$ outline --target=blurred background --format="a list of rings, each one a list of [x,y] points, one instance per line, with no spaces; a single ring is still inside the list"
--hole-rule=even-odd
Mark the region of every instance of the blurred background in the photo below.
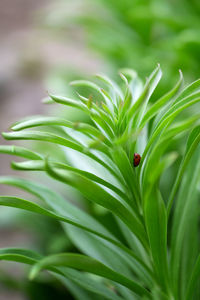
[[[155,67],[157,63],[161,64],[164,75],[159,88],[155,94],[156,98],[173,86],[178,79],[178,69],[182,70],[186,83],[200,78],[200,2],[196,0],[89,0],[59,0],[55,1],[47,0],[0,0],[0,58],[1,62],[0,75],[0,131],[7,131],[12,123],[26,116],[40,114],[56,113],[63,114],[68,113],[41,104],[41,99],[47,96],[47,91],[69,96],[72,92],[67,84],[73,79],[89,77],[96,73],[106,73],[118,80],[117,73],[119,69],[125,67],[135,69],[144,80]],[[54,252],[67,249],[72,246],[70,242],[64,238],[62,230],[58,224],[47,219],[24,215],[23,213],[1,207],[0,214],[0,247],[16,246],[21,247],[35,246],[44,253]],[[55,281],[52,285],[51,279],[44,278],[43,282],[28,283],[25,272],[17,266],[0,263],[0,300],[29,299],[53,299],[57,296],[61,299],[71,299]],[[9,163],[11,159],[9,156],[0,155],[0,175],[18,174],[10,168]],[[18,191],[1,185],[0,193],[17,195]],[[0,137],[1,144],[7,143]],[[19,176],[28,176],[22,172]]]

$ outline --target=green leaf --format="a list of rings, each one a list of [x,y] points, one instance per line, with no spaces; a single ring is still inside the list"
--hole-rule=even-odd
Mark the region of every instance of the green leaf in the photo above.
[[[105,163],[105,159],[101,159],[96,155],[90,152],[89,150],[90,149],[83,146],[68,139],[59,136],[52,133],[39,131],[29,131],[25,132],[24,131],[20,132],[16,132],[2,133],[2,134],[5,139],[12,140],[36,140],[44,142],[48,142],[58,144],[67,147],[84,154],[86,155],[110,171],[110,173],[119,178],[114,169],[107,163]]]
[[[158,100],[148,109],[143,118],[140,127],[143,128],[146,123],[158,113],[160,109],[161,109],[166,105],[164,104],[168,104],[168,102],[172,100],[174,96],[176,96],[180,89],[182,85],[183,79],[182,73],[180,70],[180,78],[176,85],[166,94],[163,96]]]
[[[99,150],[108,155],[109,155],[109,151],[106,149],[106,145],[104,145],[103,142],[108,145],[112,145],[111,144],[110,142],[102,132],[92,126],[88,124],[80,123],[73,123],[64,119],[53,117],[37,116],[35,117],[27,118],[18,122],[17,122],[12,126],[12,130],[17,131],[24,129],[40,126],[53,125],[63,126],[80,132],[86,136],[86,138],[92,138],[96,137],[99,141],[100,145],[98,148]],[[77,139],[73,138],[75,142],[79,143]],[[91,141],[90,143],[90,148],[91,146]]]
[[[179,134],[184,134],[186,130],[188,130],[192,128],[196,122],[198,123],[200,119],[200,114],[198,114],[191,117],[186,119],[186,120],[179,122],[177,122],[174,126],[170,127],[168,131],[166,133],[162,138],[160,142],[158,143],[163,143],[165,140],[165,142],[170,139],[176,138],[178,135]]]
[[[130,205],[130,200],[124,192],[116,186],[105,180],[97,176],[92,173],[78,169],[62,163],[51,161],[51,165],[56,168],[75,172],[76,173],[84,176],[90,180],[100,184],[100,185],[105,187],[108,188],[114,192],[120,197],[128,204]],[[12,167],[17,170],[21,170],[28,171],[26,170],[35,171],[45,171],[45,162],[41,160],[37,161],[33,161],[17,162],[12,162]]]
[[[144,211],[147,233],[148,233],[149,241],[155,269],[156,276],[158,281],[162,287],[162,291],[168,294],[169,290],[169,277],[167,257],[167,218],[166,209],[163,201],[154,182],[153,184],[146,187],[146,191],[144,195]]]
[[[54,218],[55,219],[75,226],[83,229],[98,236],[111,242],[112,243],[120,245],[120,243],[115,239],[111,237],[109,237],[109,234],[105,235],[93,229],[83,225],[79,222],[74,220],[73,218],[63,216],[51,211],[44,208],[39,205],[24,199],[16,197],[8,196],[0,196],[0,205],[23,209],[24,210],[29,211],[43,215]]]
[[[114,271],[98,261],[89,257],[83,255],[67,253],[68,254],[62,253],[64,254],[59,254],[50,256],[45,258],[36,264],[33,268],[30,274],[30,278],[33,279],[38,273],[42,269],[47,268],[52,266],[56,266],[67,267],[76,269],[94,274],[108,279],[121,284],[125,286],[131,290],[138,295],[142,296],[143,295],[148,295],[149,297],[149,292],[144,288],[135,282],[120,274]]]
[[[181,272],[184,262],[184,255],[185,245],[189,247],[189,255],[194,250],[190,248],[193,245],[187,245],[189,241],[190,236],[194,233],[191,231],[195,229],[198,230],[198,221],[199,215],[198,211],[199,207],[198,198],[199,193],[197,189],[197,183],[199,179],[200,166],[199,155],[199,151],[197,151],[191,161],[184,176],[179,194],[176,200],[176,204],[173,217],[173,222],[171,238],[171,272],[172,280],[176,294],[179,297],[181,293],[182,284],[180,280],[182,279]],[[190,260],[189,270],[186,270],[187,274],[191,274],[191,268],[194,264],[195,254]],[[195,239],[199,249],[199,242],[197,236],[194,236],[193,244]],[[194,129],[189,139],[191,141],[195,134],[196,133]],[[185,287],[184,287],[183,295],[185,295]],[[189,277],[185,283],[187,285]],[[190,143],[188,143],[189,148]]]
[[[0,196],[0,205],[23,209],[27,211],[29,211],[43,215],[54,218],[60,221],[65,222],[83,229],[111,242],[113,241],[114,244],[120,244],[117,240],[111,237],[112,235],[109,238],[109,234],[105,235],[93,229],[83,225],[79,222],[73,219],[73,217],[66,217],[53,212],[44,208],[39,205],[24,199],[16,197],[8,196]]]
[[[180,183],[181,179],[188,164],[193,154],[197,147],[200,142],[200,126],[197,126],[197,127],[193,129],[188,139],[188,140],[185,153],[182,161],[174,184],[168,201],[167,208],[167,213],[169,217],[170,212],[173,202],[175,196]]]
[[[68,121],[68,120],[57,117],[39,116],[33,116],[29,118],[19,121],[12,125],[11,129],[15,131],[17,131],[25,129],[34,127],[41,126],[55,125],[62,126],[76,130],[92,136],[99,137],[100,133],[99,131],[92,126],[88,124],[82,123],[75,123]]]
[[[18,156],[29,159],[34,160],[39,160],[43,158],[38,154],[23,147],[12,145],[0,145],[0,153],[4,153],[6,154]]]
[[[93,300],[97,299],[99,300],[103,298],[104,299],[115,300],[120,300],[124,299],[119,296],[113,291],[102,282],[98,282],[97,280],[93,280],[88,274],[83,274],[83,272],[82,272],[68,268],[60,268],[61,271],[62,269],[62,276],[57,274],[53,275],[56,277],[68,288],[75,297],[75,299],[84,300]]]
[[[156,126],[156,127],[146,146],[144,153],[143,152],[141,163],[143,162],[151,146],[152,146],[156,139],[160,134],[162,131],[162,136],[164,136],[164,134],[166,131],[166,130],[173,121],[176,116],[181,112],[187,108],[199,102],[200,100],[199,94],[195,94],[185,98],[172,106],[164,115],[161,119]]]
[[[104,239],[112,244],[118,248],[118,250],[122,249],[122,254],[128,255],[128,259],[131,261],[133,258],[137,263],[134,268],[137,268],[137,264],[141,265],[144,270],[148,273],[152,273],[151,272],[150,268],[132,251],[121,243],[103,226],[95,219],[92,216],[81,210],[64,199],[58,194],[39,184],[35,184],[34,182],[14,177],[0,177],[0,183],[7,184],[18,187],[35,195],[40,199],[44,201],[55,211],[57,216],[53,215],[49,215],[49,211],[47,211],[47,215],[54,218],[60,217],[63,219],[56,219],[70,224],[83,229],[96,235],[102,239],[102,243]],[[15,207],[15,203],[19,204],[15,198],[13,203],[11,198],[10,206]],[[26,205],[27,203],[22,201],[23,209],[28,209]],[[8,205],[8,199],[4,200],[4,205]],[[45,214],[43,207],[39,213]],[[31,209],[31,206],[28,207]],[[31,204],[35,204],[31,202]]]
[[[34,263],[42,258],[42,256],[35,252],[31,250],[26,249],[14,248],[0,248],[0,260],[7,260],[20,262],[33,265]]]
[[[157,67],[151,74],[147,80],[143,90],[141,94],[129,111],[128,120],[128,125],[130,129],[130,130],[135,129],[136,131],[141,130],[140,125],[147,108],[148,103],[152,94],[157,86],[159,81],[160,81],[162,74],[159,64]],[[131,155],[132,154],[136,151],[136,141],[132,141],[129,146],[130,150],[129,149]],[[138,144],[140,139],[139,137],[138,142]]]
[[[96,77],[104,83],[108,85],[112,90],[112,92],[114,92],[118,97],[123,98],[123,96],[122,92],[120,88],[116,83],[106,76],[101,74],[97,74]],[[116,102],[116,99],[115,100]]]
[[[57,103],[62,104],[64,105],[73,107],[81,110],[87,113],[88,113],[88,109],[87,106],[83,105],[82,103],[77,101],[77,100],[70,99],[62,96],[50,95],[51,99]]]
[[[132,213],[119,201],[95,183],[80,175],[73,172],[69,172],[64,174],[58,171],[56,171],[47,163],[47,171],[51,176],[60,181],[66,183],[71,186],[75,188],[85,197],[89,200],[100,205],[109,210],[114,214],[118,216],[138,238],[142,243],[144,247],[148,247],[147,245],[146,236],[144,228],[139,219]]]
[[[198,79],[187,86],[185,87],[179,96],[176,100],[176,102],[177,102],[182,99],[186,97],[195,94],[193,93],[198,93],[200,90],[200,79]]]
[[[99,261],[104,264],[123,275],[128,277],[128,278],[132,277],[132,272],[136,273],[138,274],[137,270],[137,266],[132,268],[130,266],[130,262],[134,263],[132,259],[130,259],[124,255],[114,247],[110,244],[103,242],[97,237],[86,232],[73,226],[66,226],[65,229],[67,235],[72,242],[81,253],[98,260]]]
[[[173,140],[173,138],[176,139],[179,133],[184,134],[186,130],[188,130],[193,126],[196,121],[199,121],[199,115],[195,116],[181,122],[175,124],[175,126],[171,127],[165,134],[160,137],[149,154],[146,159],[144,168],[143,169],[143,182],[144,186],[148,181],[150,177],[151,181],[155,180],[155,176],[159,176],[164,166],[164,164],[162,168],[161,165],[160,160],[161,156]]]
[[[114,139],[114,133],[112,129],[109,124],[105,121],[105,119],[101,116],[95,113],[92,113],[91,116],[92,121],[96,124],[97,128],[99,128],[99,129],[103,135],[104,135],[110,140]]]
[[[84,290],[79,290],[76,285],[76,290],[78,289],[81,297],[80,300],[84,299],[87,300],[94,300],[94,294],[102,295],[105,299],[114,300],[118,300],[123,299],[118,296],[113,292],[106,287],[101,283],[93,280],[86,275],[75,270],[63,268],[50,268],[49,271],[62,282],[66,286],[67,286],[74,295],[77,296],[77,293],[71,287],[72,282],[79,286],[84,288]],[[17,248],[4,248],[0,250],[0,260],[4,260],[17,262],[24,263],[30,265],[34,264],[43,257],[37,253],[30,250]],[[86,294],[85,289],[89,291],[93,293],[91,297],[87,296],[89,297],[84,298],[84,294]]]
[[[143,106],[140,111],[137,117],[134,122],[134,125],[131,125],[135,128],[139,128],[140,123],[144,113],[146,109],[147,104],[152,94],[161,78],[162,74],[159,64],[154,71],[151,74],[147,80],[147,81],[144,87],[143,91],[140,96],[136,101],[134,105],[131,108],[129,112],[129,119],[132,118],[137,110],[141,105]]]
[[[138,183],[136,175],[133,171],[133,167],[132,167],[128,158],[125,152],[122,147],[115,147],[111,152],[113,159],[115,163],[119,169],[123,177],[125,185],[129,191],[130,195],[129,197],[131,202],[130,203],[136,213],[140,214],[141,212],[141,207],[140,192],[138,188]]]
[[[200,255],[199,255],[195,265],[192,273],[191,276],[188,286],[186,294],[184,300],[188,300],[192,299],[195,289],[198,279],[199,281],[200,271]]]

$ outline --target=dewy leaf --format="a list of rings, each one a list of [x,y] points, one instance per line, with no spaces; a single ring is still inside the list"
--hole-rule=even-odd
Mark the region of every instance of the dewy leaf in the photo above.
[[[76,269],[94,274],[111,280],[125,286],[137,294],[141,296],[145,295],[149,296],[149,292],[144,288],[135,282],[120,274],[114,271],[98,261],[89,257],[78,254],[64,253],[50,256],[45,258],[36,264],[33,268],[30,274],[30,278],[33,279],[38,273],[42,269],[54,266],[67,267]]]

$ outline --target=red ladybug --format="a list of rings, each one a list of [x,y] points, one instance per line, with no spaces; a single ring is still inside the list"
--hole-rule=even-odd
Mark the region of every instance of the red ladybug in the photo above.
[[[139,165],[141,158],[141,157],[138,153],[134,153],[134,157],[133,161],[134,167],[137,167]]]

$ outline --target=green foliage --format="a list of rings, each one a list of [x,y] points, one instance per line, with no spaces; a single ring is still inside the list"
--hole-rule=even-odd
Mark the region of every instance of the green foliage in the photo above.
[[[62,36],[62,28],[68,30],[69,37],[73,29],[80,30],[88,44],[90,48],[106,61],[106,64],[110,66],[109,70],[113,70],[114,72],[120,68],[130,67],[140,71],[140,76],[146,76],[152,69],[156,63],[160,62],[166,75],[165,80],[161,84],[163,89],[167,91],[169,87],[175,80],[177,69],[182,69],[188,82],[195,79],[199,75],[200,59],[200,44],[199,40],[200,30],[200,5],[198,0],[175,0],[171,1],[165,0],[83,0],[66,1],[60,0],[52,8],[51,13],[46,18],[46,25],[52,30],[58,31]]]
[[[10,140],[36,140],[42,143],[55,144],[63,153],[62,157],[53,155],[53,148],[49,148],[48,156],[19,146],[0,146],[0,152],[21,157],[27,160],[11,163],[14,169],[26,171],[40,171],[63,185],[69,185],[97,208],[102,207],[105,215],[109,217],[109,222],[104,222],[103,213],[101,218],[82,209],[72,198],[72,194],[63,194],[55,188],[45,186],[26,179],[15,177],[0,177],[0,183],[17,187],[30,194],[30,199],[10,196],[0,196],[0,205],[9,206],[53,218],[62,224],[64,230],[80,253],[59,253],[44,257],[30,250],[18,249],[0,249],[0,259],[20,262],[33,266],[29,277],[33,279],[42,269],[46,269],[69,289],[76,299],[110,299],[115,300],[126,299],[184,300],[199,299],[200,295],[199,285],[200,263],[199,253],[200,247],[198,236],[199,208],[199,180],[200,168],[199,153],[200,131],[198,110],[200,99],[200,80],[182,88],[182,75],[175,86],[168,92],[155,102],[150,101],[162,75],[160,66],[156,67],[143,86],[134,71],[126,69],[120,74],[123,83],[119,86],[105,76],[98,75],[99,84],[82,80],[71,83],[77,88],[84,86],[96,93],[92,98],[80,95],[78,100],[53,95],[49,95],[50,102],[75,108],[84,112],[90,118],[91,124],[74,122],[58,117],[35,116],[19,121],[12,126],[12,132],[3,133],[4,138]],[[160,183],[172,169],[175,177],[171,187],[166,179],[165,190]],[[139,167],[134,167],[133,160],[135,151],[142,156]],[[36,204],[31,198],[33,194],[38,200]],[[187,117],[191,112],[193,106],[192,117]]]

